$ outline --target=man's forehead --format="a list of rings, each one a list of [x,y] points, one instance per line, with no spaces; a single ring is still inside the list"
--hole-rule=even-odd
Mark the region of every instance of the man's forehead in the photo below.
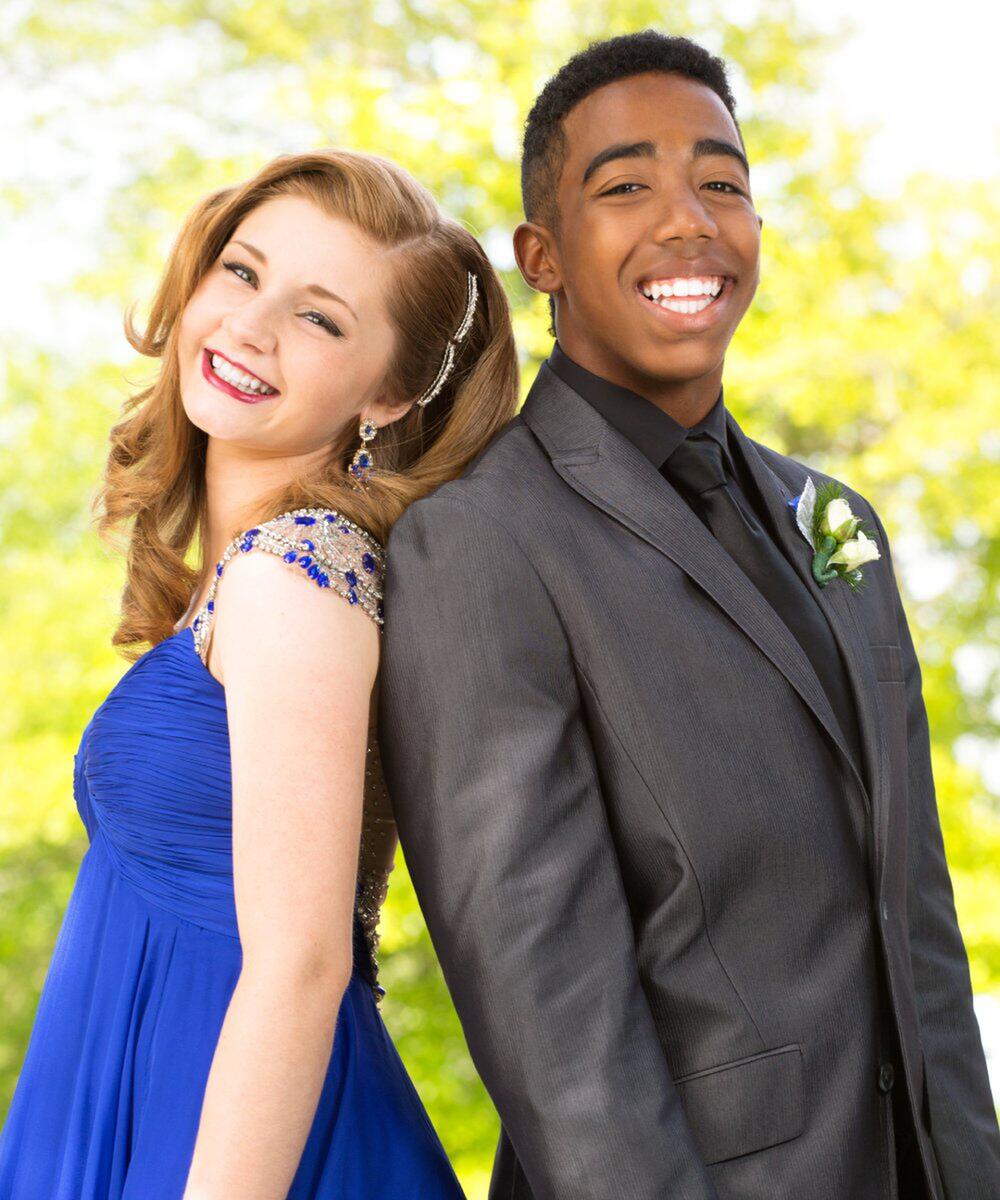
[[[578,103],[564,119],[567,158],[576,159],[591,155],[607,143],[649,141],[666,149],[683,149],[705,138],[717,137],[739,142],[735,122],[721,99],[711,88],[697,80],[671,73],[655,72],[616,80],[597,89]]]

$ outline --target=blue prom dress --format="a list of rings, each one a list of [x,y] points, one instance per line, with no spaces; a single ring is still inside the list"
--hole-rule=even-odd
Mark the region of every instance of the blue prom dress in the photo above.
[[[231,860],[231,774],[225,691],[206,666],[216,588],[229,559],[258,549],[279,555],[313,585],[331,589],[381,623],[382,550],[367,534],[332,512],[311,508],[284,514],[236,537],[217,566],[209,596],[196,617],[134,662],[94,713],[75,757],[74,794],[89,840],[49,967],[21,1075],[0,1139],[0,1200],[181,1200],[194,1148],[202,1100],[218,1037],[241,967]],[[462,1191],[380,1016],[374,956],[379,905],[384,896],[394,837],[374,737],[366,769],[365,810],[354,933],[354,970],[339,1011],[332,1052],[316,1114],[288,1199],[302,1200],[461,1200]]]

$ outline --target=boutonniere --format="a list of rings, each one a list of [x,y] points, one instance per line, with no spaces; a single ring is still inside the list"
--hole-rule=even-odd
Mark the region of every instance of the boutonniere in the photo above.
[[[854,516],[840,484],[831,480],[817,489],[808,476],[800,496],[788,502],[794,510],[797,526],[813,549],[812,573],[815,580],[822,587],[839,578],[844,580],[853,591],[862,583],[862,565],[880,558],[878,544],[862,529],[860,519]]]

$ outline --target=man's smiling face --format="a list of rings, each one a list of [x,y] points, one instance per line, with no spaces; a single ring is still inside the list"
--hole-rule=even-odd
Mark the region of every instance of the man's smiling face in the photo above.
[[[558,226],[544,235],[534,257],[535,287],[557,294],[557,335],[566,352],[591,370],[642,393],[721,373],[725,351],[755,292],[759,276],[760,221],[751,198],[748,172],[735,123],[720,98],[706,85],[677,74],[646,73],[607,84],[586,97],[564,118],[565,156],[557,193]]]

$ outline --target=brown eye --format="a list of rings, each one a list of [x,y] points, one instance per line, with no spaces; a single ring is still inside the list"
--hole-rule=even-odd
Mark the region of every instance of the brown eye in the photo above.
[[[251,269],[236,261],[223,262],[223,267],[248,283],[252,283],[256,277]],[[246,272],[247,278],[243,275],[239,274],[240,271]]]
[[[602,196],[608,196],[618,194],[631,194],[633,193],[620,191],[621,189],[628,188],[641,188],[645,186],[641,184],[633,182],[627,182],[615,186],[600,194]]]
[[[340,329],[321,313],[314,311],[305,314],[307,319],[315,316],[318,320],[309,322],[320,326],[325,329],[333,336],[342,338],[343,334]]]

